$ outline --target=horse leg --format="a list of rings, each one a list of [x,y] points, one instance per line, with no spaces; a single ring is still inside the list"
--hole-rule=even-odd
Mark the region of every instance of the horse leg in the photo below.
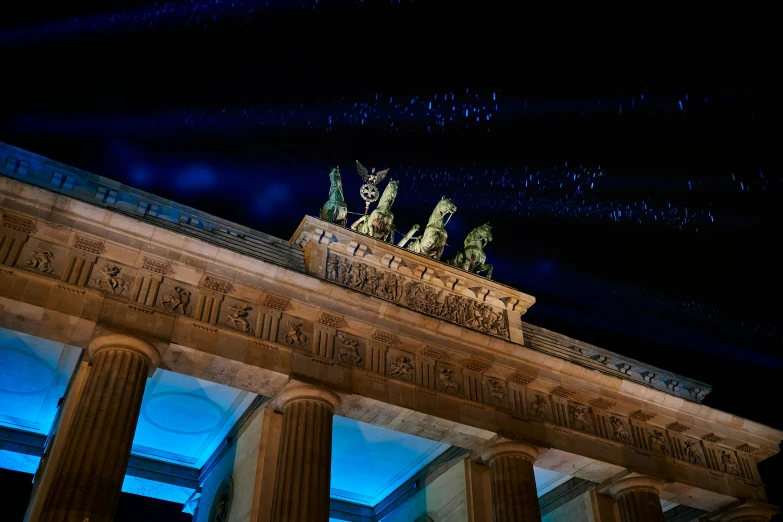
[[[487,279],[492,279],[493,267],[493,265],[489,264],[482,264],[482,268],[486,270],[487,270],[487,276],[486,274]]]

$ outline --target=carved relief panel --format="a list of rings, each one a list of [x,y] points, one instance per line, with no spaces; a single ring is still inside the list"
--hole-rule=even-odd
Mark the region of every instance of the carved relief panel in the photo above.
[[[46,276],[59,278],[63,272],[68,258],[69,250],[61,247],[47,241],[31,238],[24,245],[15,264],[16,267],[32,271]]]
[[[219,325],[244,333],[254,335],[254,327],[257,321],[257,317],[258,311],[256,306],[227,295],[222,303],[218,317]]]
[[[702,445],[702,441],[677,433],[668,433],[672,444],[672,455],[681,460],[694,464],[703,466],[707,466],[706,459]]]
[[[87,286],[120,297],[129,297],[131,289],[135,283],[137,270],[135,268],[112,261],[99,258],[93,267]]]
[[[412,382],[416,381],[415,357],[411,354],[391,347],[386,355],[386,376]]]
[[[572,402],[568,402],[568,414],[570,427],[576,430],[592,434],[596,431],[593,424],[593,419],[588,406],[583,404]]]
[[[438,363],[436,367],[436,376],[437,380],[436,389],[445,393],[458,396],[463,396],[463,385],[464,379],[462,373],[462,369],[456,366],[442,363]]]
[[[528,416],[540,421],[553,421],[552,406],[549,394],[533,390],[527,390],[527,400]]]
[[[168,312],[183,315],[189,317],[193,316],[195,308],[197,288],[165,277],[160,284],[158,291],[158,297],[156,301],[156,305]],[[142,295],[142,290],[138,293]]]
[[[735,475],[741,475],[740,469],[736,452],[733,450],[712,444],[704,443],[708,465],[715,470]]]
[[[488,376],[484,376],[484,394],[485,402],[496,407],[508,408],[509,397],[508,386],[506,382],[497,378]]]
[[[426,283],[409,279],[392,271],[367,264],[355,258],[329,252],[326,264],[326,279],[346,287],[386,300],[394,302],[423,313],[430,315],[488,334],[509,339],[509,329],[508,318],[505,310],[497,309],[487,303],[461,295],[452,293],[442,288],[437,288]]]
[[[338,331],[335,336],[335,341],[334,358],[340,362],[346,364],[353,366],[362,366],[366,356],[366,347],[363,339]]]
[[[314,334],[314,327],[313,323],[285,314],[281,315],[278,335],[274,342],[286,345],[296,349],[300,349],[311,350],[311,344]]]

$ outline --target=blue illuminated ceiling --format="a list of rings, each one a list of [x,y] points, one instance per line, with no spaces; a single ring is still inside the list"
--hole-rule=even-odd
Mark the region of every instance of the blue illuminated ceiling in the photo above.
[[[71,346],[22,333],[0,328],[0,425],[19,430],[44,435],[48,435],[56,414],[58,401],[63,395],[71,375],[78,361],[81,350]]]
[[[132,454],[199,469],[211,456],[257,395],[197,378],[157,369],[152,378],[148,380],[133,443]]]
[[[331,494],[333,498],[364,505],[373,506],[383,499],[446,450],[450,446],[411,435],[375,426],[343,417],[336,416],[334,420],[331,483]]]

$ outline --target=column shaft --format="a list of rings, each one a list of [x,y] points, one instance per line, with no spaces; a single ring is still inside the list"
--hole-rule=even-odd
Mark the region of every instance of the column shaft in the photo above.
[[[617,496],[617,501],[621,519],[622,522],[664,522],[664,518],[659,495],[655,489],[634,489],[625,491]]]
[[[329,516],[333,408],[328,402],[310,398],[292,399],[284,406],[281,443],[273,501],[272,522],[328,522]]]
[[[532,461],[527,455],[500,455],[489,462],[492,491],[494,518],[494,522],[537,522],[541,520]]]
[[[130,349],[107,347],[97,352],[93,359],[93,365],[70,430],[65,434],[66,438],[62,458],[57,466],[51,488],[45,497],[40,520],[44,522],[108,522],[112,520],[123,482],[150,364],[149,358]]]

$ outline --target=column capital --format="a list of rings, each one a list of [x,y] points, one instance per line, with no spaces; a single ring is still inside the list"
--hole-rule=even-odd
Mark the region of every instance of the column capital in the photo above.
[[[134,336],[123,334],[107,334],[94,339],[89,343],[88,351],[92,360],[98,352],[105,349],[125,349],[139,354],[145,357],[148,361],[152,370],[157,367],[161,359],[161,354],[157,348],[143,339]]]
[[[615,499],[620,495],[627,492],[643,490],[653,491],[658,495],[664,487],[664,482],[658,479],[637,474],[633,474],[622,478],[611,484],[607,489],[607,493]]]
[[[339,408],[341,403],[340,397],[332,391],[322,387],[298,381],[292,380],[286,386],[276,397],[277,406],[282,410],[288,403],[298,400],[309,400],[324,403],[330,407],[333,412]]]
[[[485,449],[481,455],[482,460],[488,463],[498,457],[505,456],[521,456],[533,463],[537,460],[540,454],[540,450],[535,446],[526,443],[513,441],[504,441],[493,444]]]
[[[704,517],[711,521],[721,522],[758,521],[767,521],[773,516],[780,513],[780,509],[775,506],[758,501],[748,500],[740,500],[708,514]]]

